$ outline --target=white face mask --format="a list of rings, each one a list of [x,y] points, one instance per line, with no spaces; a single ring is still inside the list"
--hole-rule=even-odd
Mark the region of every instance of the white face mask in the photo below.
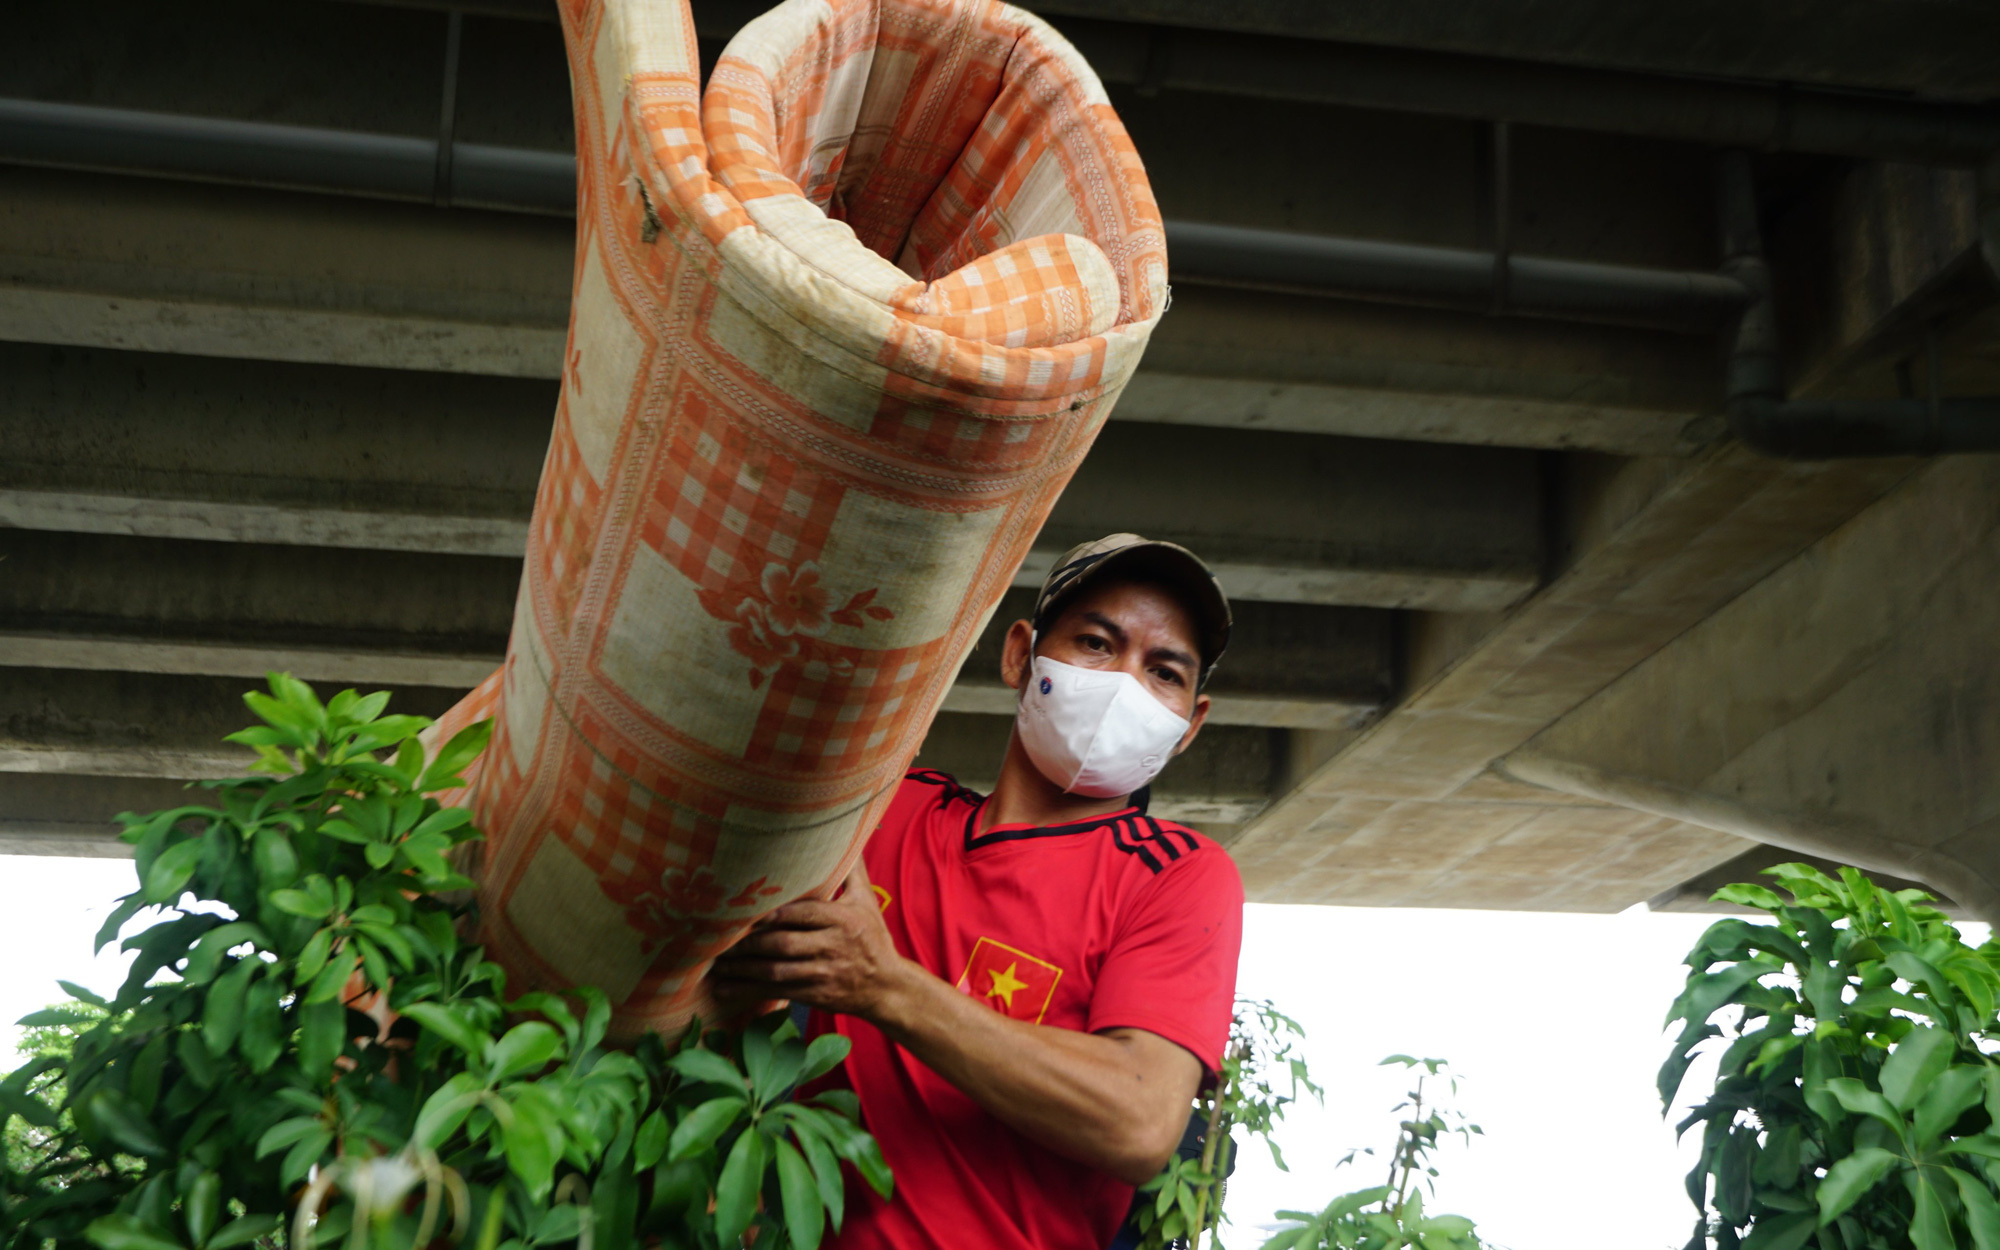
[[[1030,759],[1046,777],[1070,793],[1092,797],[1113,797],[1132,793],[1159,774],[1192,724],[1162,705],[1130,673],[1093,671],[1035,656],[1015,725]]]

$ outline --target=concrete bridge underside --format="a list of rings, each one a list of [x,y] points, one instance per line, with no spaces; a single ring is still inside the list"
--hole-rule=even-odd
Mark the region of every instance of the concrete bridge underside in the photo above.
[[[1271,289],[1184,275],[1140,375],[1052,520],[1022,581],[1073,540],[1120,528],[1177,539],[1208,555],[1239,604],[1239,642],[1216,679],[1214,728],[1158,784],[1156,807],[1228,841],[1256,900],[1586,911],[1696,904],[1721,877],[1803,854],[1921,880],[1982,916],[2000,911],[2000,469],[1989,456],[1779,462],[1731,438],[1721,379],[1728,327],[1577,313],[1359,289]],[[245,719],[237,694],[269,667],[323,684],[393,688],[409,711],[438,712],[494,666],[503,648],[567,324],[572,224],[558,212],[455,206],[53,154],[0,124],[0,852],[116,854],[105,821],[245,762],[219,739]],[[2000,138],[1997,18],[1976,7],[1890,2],[1866,24],[1830,0],[1801,0],[1773,38],[1736,6],[1674,0],[1675,22],[1603,0],[1502,0],[1472,29],[1440,7],[1053,0],[1043,10],[1098,62],[1173,221],[1704,275],[1721,263],[1713,171],[1723,149],[1751,145],[1790,395],[1821,399],[2000,394],[2000,287],[1977,168]],[[435,140],[535,154],[569,147],[568,88],[555,25],[529,3],[117,3],[21,14],[0,51],[0,116],[16,101]],[[953,690],[921,760],[987,782],[1008,728],[993,631]],[[754,6],[695,2],[710,54]],[[1779,95],[1797,105],[1791,129],[1756,128]],[[1664,30],[1734,30],[1741,37],[1676,44]]]

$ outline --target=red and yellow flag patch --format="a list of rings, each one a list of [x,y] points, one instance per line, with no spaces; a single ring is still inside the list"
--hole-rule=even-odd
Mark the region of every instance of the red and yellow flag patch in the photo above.
[[[983,1001],[1000,1013],[1014,1019],[1038,1024],[1047,1011],[1063,969],[991,938],[981,937],[975,944],[964,971],[956,983],[960,991]]]

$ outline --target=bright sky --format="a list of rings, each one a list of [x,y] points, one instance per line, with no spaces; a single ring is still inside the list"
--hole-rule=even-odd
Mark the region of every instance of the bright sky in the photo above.
[[[1253,1145],[1231,1185],[1227,1208],[1234,1224],[1229,1250],[1254,1250],[1277,1209],[1315,1207],[1341,1192],[1378,1183],[1386,1164],[1374,1158],[1337,1172],[1333,1165],[1351,1146],[1386,1146],[1395,1125],[1389,1109],[1410,1085],[1404,1072],[1375,1065],[1392,1052],[1446,1058],[1463,1078],[1458,1105],[1486,1130],[1470,1147],[1444,1150],[1436,1208],[1470,1216],[1494,1243],[1517,1250],[1675,1250],[1685,1243],[1694,1218],[1680,1185],[1690,1162],[1661,1120],[1652,1080],[1666,1050],[1659,1023],[1685,976],[1679,960],[1712,917],[1631,911],[1615,916],[1252,905],[1248,910],[1239,992],[1271,999],[1305,1026],[1310,1069],[1328,1091],[1325,1109],[1304,1105],[1289,1117],[1281,1137],[1292,1172],[1282,1173]],[[117,895],[132,888],[129,861],[0,856],[0,944],[15,957],[0,963],[0,1019],[8,1022],[59,998],[58,976],[109,994],[122,979],[122,960],[110,953],[93,961],[88,942]],[[16,1029],[0,1025],[0,1070],[10,1065]]]

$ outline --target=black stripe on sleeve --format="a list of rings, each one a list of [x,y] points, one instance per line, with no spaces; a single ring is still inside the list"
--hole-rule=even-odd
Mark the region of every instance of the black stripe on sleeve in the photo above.
[[[1164,866],[1141,841],[1130,818],[1122,818],[1111,823],[1114,844],[1119,850],[1136,856],[1155,875],[1161,872]]]

